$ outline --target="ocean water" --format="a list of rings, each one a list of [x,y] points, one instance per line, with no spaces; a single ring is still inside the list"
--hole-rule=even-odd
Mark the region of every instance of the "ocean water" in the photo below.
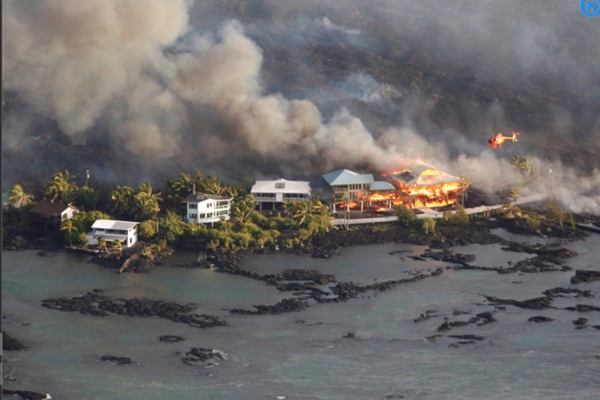
[[[40,257],[33,251],[3,252],[3,330],[30,347],[27,351],[4,352],[4,387],[50,393],[54,399],[455,399],[600,399],[600,331],[591,326],[600,324],[600,312],[577,313],[563,308],[577,304],[600,306],[600,282],[572,285],[568,282],[574,271],[527,274],[498,274],[494,272],[445,270],[443,274],[341,303],[313,304],[304,311],[279,315],[243,316],[229,314],[228,309],[276,302],[291,296],[259,281],[205,270],[191,270],[156,267],[148,274],[118,274],[89,262],[88,256],[51,252],[49,257]],[[285,254],[247,256],[242,266],[266,274],[293,268],[308,268],[335,275],[338,280],[365,284],[392,279],[401,279],[449,265],[441,262],[412,260],[409,256],[422,254],[426,247],[401,244],[350,247],[328,260]],[[138,297],[197,303],[199,312],[218,316],[228,321],[231,326],[201,329],[156,318],[132,318],[113,315],[103,318],[51,310],[40,306],[43,298],[80,295],[94,288],[103,288],[109,296]],[[542,291],[556,287],[572,287],[593,292],[594,298],[557,298],[553,303],[554,309],[526,310],[511,306],[497,309],[486,301],[484,295],[521,300],[542,296]],[[526,258],[527,254],[504,252],[496,245],[471,245],[453,249],[460,253],[477,255],[474,265],[501,266]],[[565,263],[573,269],[599,270],[600,234],[564,245],[580,253]],[[191,347],[217,348],[228,356],[214,367],[190,367],[180,360]],[[446,321],[464,321],[484,311],[493,311],[497,322],[481,326],[473,324],[438,333],[436,328]],[[104,354],[132,357],[134,365],[119,366],[97,360]],[[482,339],[466,345],[448,335],[476,335]],[[177,343],[160,343],[160,335],[177,335],[186,339]],[[177,253],[172,261],[194,260],[197,253]],[[589,319],[586,329],[575,329],[572,321],[580,317]],[[554,319],[541,324],[526,321],[537,314]],[[539,242],[540,238],[510,236],[511,240]],[[433,317],[415,324],[414,319],[427,311]]]

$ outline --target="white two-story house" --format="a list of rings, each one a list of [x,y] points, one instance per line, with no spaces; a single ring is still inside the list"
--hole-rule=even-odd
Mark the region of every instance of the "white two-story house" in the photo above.
[[[204,224],[218,222],[222,220],[222,219],[229,220],[231,207],[232,197],[199,193],[191,194],[182,201],[186,204],[186,212],[185,221],[191,223]]]
[[[259,207],[260,211],[267,210],[272,210],[289,200],[296,202],[311,199],[311,189],[308,181],[291,181],[282,179],[271,181],[257,181],[251,189],[251,193],[254,197],[255,201],[259,203]]]
[[[93,245],[97,245],[100,239],[104,239],[108,243],[116,240],[120,241],[125,248],[132,247],[138,240],[138,222],[99,219],[97,219],[92,226],[92,232],[87,234],[88,244]]]

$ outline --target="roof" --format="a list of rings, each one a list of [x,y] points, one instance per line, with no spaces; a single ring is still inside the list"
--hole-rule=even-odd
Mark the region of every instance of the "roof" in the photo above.
[[[98,219],[94,223],[91,228],[104,229],[128,230],[133,228],[140,223],[138,222],[123,221],[115,220]]]
[[[36,204],[30,211],[30,212],[41,215],[46,216],[59,216],[66,210],[71,207],[75,209],[75,207],[67,205],[63,203],[55,203],[44,200],[42,200]]]
[[[359,174],[355,172],[345,169],[335,171],[331,172],[321,175],[330,186],[340,185],[361,184],[370,184],[374,182],[373,174]]]
[[[372,183],[370,187],[370,191],[378,191],[395,190],[396,188],[391,184],[387,182],[381,181],[377,181],[373,183]]]
[[[253,185],[251,189],[251,193],[305,193],[307,194],[311,192],[311,189],[308,181],[291,181],[284,179],[277,179],[279,180],[268,181],[266,180],[262,181],[258,181]]]
[[[184,203],[198,203],[202,202],[206,200],[232,200],[232,197],[216,195],[200,193],[194,193],[196,194],[191,194],[189,195],[185,198],[183,200]]]
[[[407,166],[404,171],[396,174],[390,175],[390,178],[395,181],[399,181],[412,186],[424,186],[441,185],[446,183],[459,181],[460,178],[444,173],[435,168],[422,163],[414,162]]]

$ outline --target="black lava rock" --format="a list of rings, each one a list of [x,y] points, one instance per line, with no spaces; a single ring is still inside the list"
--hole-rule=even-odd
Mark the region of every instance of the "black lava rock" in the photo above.
[[[528,321],[533,322],[539,323],[544,322],[550,322],[554,319],[543,316],[533,316],[528,319]]]
[[[127,357],[105,355],[100,358],[101,361],[105,361],[110,362],[116,365],[128,365],[133,364],[133,360],[131,358]]]

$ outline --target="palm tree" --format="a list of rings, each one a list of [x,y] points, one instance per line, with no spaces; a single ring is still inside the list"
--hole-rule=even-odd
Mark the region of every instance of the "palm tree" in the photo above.
[[[241,197],[234,201],[231,208],[231,217],[234,222],[242,226],[244,223],[252,214],[255,211],[256,203],[252,194],[248,194]]]
[[[30,204],[33,200],[33,195],[25,193],[22,185],[18,184],[14,184],[9,193],[9,204],[14,207],[17,208]]]
[[[78,230],[76,226],[75,227],[71,219],[67,219],[61,223],[60,230],[62,231],[66,231],[68,232],[69,240],[70,247],[72,247],[72,230],[76,231]]]
[[[519,156],[516,155],[512,157],[510,161],[511,165],[515,166],[517,169],[521,161]]]
[[[288,200],[283,203],[283,208],[285,212],[290,218],[290,224],[293,220],[294,211],[296,207],[296,203],[291,200]]]
[[[200,180],[199,185],[199,190],[204,193],[216,195],[221,195],[225,192],[227,188],[221,184],[217,178],[213,176],[207,177],[202,177],[198,180]]]
[[[169,205],[176,206],[180,204],[182,199],[193,192],[196,184],[195,179],[193,179],[189,173],[185,172],[179,174],[178,178],[174,180],[167,179],[165,185],[165,202],[168,202]]]
[[[229,227],[229,223],[226,217],[224,216],[219,216],[220,220],[221,226],[223,226],[225,230],[225,234],[228,235]]]
[[[117,188],[111,192],[110,201],[110,213],[114,215],[119,218],[124,218],[134,213],[134,209],[135,193],[134,189],[128,186],[117,186]]]
[[[350,200],[348,194],[348,192],[340,192],[335,195],[334,204],[334,208],[336,203],[344,204],[346,205],[344,213],[344,225],[346,229],[348,229],[349,223],[350,204]]]
[[[301,201],[295,204],[294,213],[292,217],[294,219],[299,219],[299,225],[302,226],[311,213],[312,211],[312,205],[310,201]]]
[[[514,203],[514,207],[516,207],[516,203],[519,197],[519,194],[517,190],[513,188],[514,189],[511,189],[507,197],[507,200]]]
[[[152,219],[156,218],[160,210],[159,203],[162,199],[159,192],[157,193],[152,193],[152,186],[148,183],[143,183],[138,189],[135,195],[136,211],[136,217],[140,220]]]
[[[328,207],[321,203],[322,202],[318,199],[313,200],[312,211],[309,217],[309,225],[316,227],[318,231],[325,232],[329,231],[332,225],[333,218],[331,213]]]
[[[530,157],[526,156],[525,158],[520,158],[519,156],[515,156],[511,158],[511,165],[515,166],[519,172],[521,176],[521,183],[524,183],[524,180],[530,178],[534,173],[537,168],[537,174],[539,174],[539,170],[537,167],[533,166]]]
[[[462,205],[464,208],[467,195],[467,190],[469,186],[470,183],[468,177],[464,175],[460,176],[461,188]]]
[[[345,204],[346,206],[346,212],[349,212],[350,200],[347,193],[345,192],[340,192],[335,195],[335,196],[334,204]]]
[[[119,240],[113,240],[112,245],[111,247],[114,249],[119,250],[120,255],[122,258],[122,242]]]
[[[234,198],[238,197],[239,193],[238,189],[232,186],[227,186],[225,190],[224,194],[230,197]]]
[[[430,231],[433,232],[434,232],[436,224],[436,220],[432,218],[424,218],[422,224],[426,234],[428,235]]]
[[[98,241],[98,247],[104,249],[104,251],[108,253],[108,250],[106,240],[104,238],[100,238]]]
[[[72,196],[78,187],[73,183],[69,183],[70,175],[67,169],[63,173],[59,172],[54,174],[53,176],[47,184],[44,193],[44,199],[54,202],[60,202],[68,204],[72,200]]]
[[[541,175],[540,170],[538,165],[533,165],[531,169],[530,175],[530,179],[533,180],[534,184],[537,185],[539,184],[541,177]]]

